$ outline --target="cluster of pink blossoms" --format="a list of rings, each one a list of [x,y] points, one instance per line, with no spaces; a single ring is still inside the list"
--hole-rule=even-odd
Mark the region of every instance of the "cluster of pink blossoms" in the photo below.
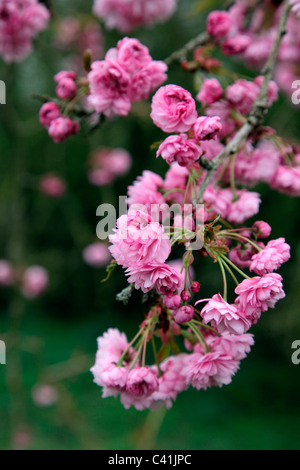
[[[174,12],[176,8],[176,0],[109,0],[95,0],[94,5],[94,13],[105,22],[106,26],[110,29],[117,28],[120,32],[127,33],[141,26],[149,26],[155,23],[166,21]]]
[[[272,2],[268,0],[261,2],[254,0],[249,6],[249,2],[244,0],[238,0],[230,7],[228,11],[216,11],[211,13],[208,19],[207,26],[207,30],[218,46],[221,45],[223,53],[230,55],[237,55],[250,66],[258,69],[262,69],[269,56],[282,14],[282,6],[283,2]],[[275,79],[279,86],[291,97],[292,83],[299,78],[298,65],[300,58],[300,54],[298,45],[300,38],[299,28],[300,14],[300,5],[298,0],[290,0],[293,14],[289,15],[287,33],[283,39],[280,47],[277,64],[275,72]]]
[[[255,341],[249,331],[258,321],[264,312],[274,308],[278,301],[285,297],[282,276],[276,272],[290,259],[290,247],[283,238],[264,242],[272,235],[269,223],[258,220],[249,227],[243,224],[259,212],[260,194],[236,186],[251,185],[264,180],[274,187],[275,174],[284,167],[288,151],[290,163],[294,150],[271,130],[262,127],[259,133],[250,137],[216,172],[213,181],[207,186],[203,196],[203,204],[198,203],[197,195],[207,172],[206,166],[216,158],[243,124],[258,97],[263,77],[258,77],[252,82],[238,80],[224,90],[216,79],[206,79],[197,97],[202,104],[202,117],[196,111],[196,102],[188,91],[176,85],[168,85],[159,89],[153,98],[151,119],[162,131],[171,134],[159,146],[156,156],[162,156],[170,166],[165,178],[146,170],[128,190],[128,213],[118,219],[116,228],[110,238],[113,263],[123,267],[130,287],[119,295],[124,301],[134,288],[143,292],[151,301],[151,306],[136,336],[131,342],[117,330],[110,330],[99,339],[96,361],[92,371],[96,383],[103,388],[103,397],[119,396],[126,409],[132,406],[139,410],[162,406],[171,407],[178,394],[191,386],[199,390],[229,384]],[[195,278],[194,261],[209,256],[220,268],[223,289],[210,298],[200,295],[203,287]],[[272,81],[269,86],[269,106],[278,98],[277,85]],[[153,344],[154,365],[146,365],[148,344]],[[229,301],[228,276],[236,283],[235,296]],[[185,250],[181,261],[173,261],[173,248]],[[177,341],[181,336],[184,340],[184,351]],[[291,173],[297,167],[289,166]]]
[[[129,112],[131,108],[131,103],[147,99],[152,91],[156,90],[167,78],[166,72],[168,67],[161,61],[154,61],[150,55],[148,48],[140,43],[137,39],[131,38],[125,38],[118,42],[117,47],[109,50],[105,56],[105,60],[94,62],[91,66],[91,71],[88,76],[90,92],[88,99],[88,103],[98,113],[102,113],[108,117],[115,115],[126,116]]]
[[[78,120],[86,118],[92,126],[98,125],[101,115],[109,118],[117,115],[126,116],[130,111],[132,103],[147,99],[167,78],[167,65],[161,61],[154,61],[150,55],[148,48],[144,46],[136,39],[127,37],[119,41],[116,48],[112,48],[107,52],[104,60],[91,62],[85,77],[78,77],[75,71],[61,71],[53,78],[57,84],[56,92],[59,103],[52,101],[45,103],[40,110],[40,122],[47,129],[50,136],[57,144],[70,136],[79,132],[80,127]],[[77,120],[73,119],[78,113]],[[84,114],[84,118],[80,117]]]
[[[33,39],[42,31],[46,29],[50,18],[50,13],[47,8],[36,0],[1,0],[0,5],[0,55],[6,63],[22,61],[31,51]]]
[[[153,292],[152,306],[133,341],[129,343],[125,335],[116,330],[109,330],[99,341],[95,366],[91,369],[96,384],[102,387],[104,397],[119,396],[126,409],[132,406],[139,410],[164,406],[171,407],[178,394],[191,386],[199,390],[214,386],[229,385],[239,368],[241,360],[245,358],[254,342],[252,335],[248,333],[252,325],[256,324],[262,313],[275,306],[277,302],[285,297],[281,276],[275,272],[290,258],[290,248],[283,238],[265,244],[261,241],[270,235],[271,229],[267,223],[258,220],[251,228],[229,229],[213,222],[204,224],[204,247],[194,252],[186,251],[180,264],[169,261],[174,241],[180,246],[185,245],[191,231],[197,232],[195,211],[191,206],[185,205],[191,216],[183,223],[180,235],[177,228],[179,217],[175,217],[172,227],[165,227],[145,212],[132,208],[118,220],[115,232],[110,238],[110,251],[116,263],[124,268],[130,285],[146,293]],[[191,272],[195,257],[209,256],[219,263],[223,272],[224,294],[218,293],[210,299],[200,299],[192,304],[192,296],[200,292],[200,283],[193,280]],[[227,301],[226,269],[235,280],[237,275],[243,275],[244,279],[235,289],[236,297],[232,304]],[[155,365],[147,366],[145,362],[147,343],[161,341],[162,347],[154,349]],[[248,258],[243,267],[258,275],[253,278],[241,271],[239,253],[248,250]],[[184,337],[185,351],[180,350],[176,340],[180,336]],[[173,356],[165,357],[163,353],[168,347],[177,353]],[[200,311],[196,307],[203,303],[207,303]]]
[[[46,269],[40,266],[31,266],[25,269],[15,269],[9,261],[5,260],[0,260],[0,286],[5,287],[11,287],[17,285],[19,288],[23,296],[29,299],[34,299],[40,297],[44,292],[47,288],[49,283],[49,277],[48,273]]]

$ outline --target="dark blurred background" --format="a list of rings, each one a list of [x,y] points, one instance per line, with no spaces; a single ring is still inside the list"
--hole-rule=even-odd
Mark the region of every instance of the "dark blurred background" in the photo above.
[[[31,96],[36,93],[54,95],[53,75],[63,68],[64,54],[53,46],[53,27],[38,37],[34,53],[19,65],[0,64],[0,78],[7,83],[7,105],[0,108],[0,257],[22,265],[40,264],[49,271],[50,284],[46,293],[36,301],[25,300],[12,289],[0,289],[0,338],[7,342],[7,366],[0,365],[0,448],[61,449],[293,449],[299,449],[300,366],[293,365],[291,359],[293,341],[300,339],[300,286],[299,200],[280,195],[263,185],[257,188],[263,200],[259,219],[268,221],[273,228],[272,238],[284,237],[292,247],[292,259],[282,270],[287,298],[279,303],[276,309],[265,314],[254,330],[256,345],[229,387],[201,392],[191,390],[179,396],[172,410],[152,412],[125,411],[118,401],[112,398],[103,400],[89,370],[94,362],[97,338],[111,326],[125,332],[131,338],[144,314],[139,293],[134,295],[127,307],[115,301],[115,296],[128,284],[121,269],[117,269],[105,285],[100,282],[105,276],[105,269],[95,269],[83,263],[82,252],[86,246],[96,241],[96,208],[106,201],[117,205],[118,198],[145,168],[163,175],[167,168],[163,161],[156,160],[150,145],[161,138],[161,132],[153,125],[149,115],[149,102],[136,106],[128,118],[121,118],[105,124],[90,136],[85,128],[77,136],[58,145],[53,143],[37,120],[41,102]],[[224,8],[223,2],[187,0],[179,0],[179,10],[167,24],[137,31],[132,35],[149,47],[154,59],[163,59],[204,29],[207,12],[218,7]],[[133,156],[133,165],[129,175],[104,188],[92,187],[86,178],[90,153],[100,146],[123,147]],[[291,104],[289,97],[282,95],[270,112],[267,121],[282,136],[299,143],[300,111]],[[36,190],[36,180],[46,172],[55,172],[67,181],[68,191],[64,198],[56,200],[45,197]],[[92,1],[54,0],[53,5],[57,18],[91,12]],[[216,292],[215,267],[205,260],[198,268],[197,277],[206,296]],[[58,394],[53,406],[41,407],[32,399],[36,384],[52,385]],[[193,90],[193,77],[176,66],[170,68],[169,81]],[[103,28],[105,50],[115,45],[122,36]],[[251,77],[256,73],[233,61],[227,61],[228,67]]]

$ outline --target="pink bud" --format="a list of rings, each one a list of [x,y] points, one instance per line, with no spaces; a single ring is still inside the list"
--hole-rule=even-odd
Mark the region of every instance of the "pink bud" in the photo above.
[[[194,281],[191,286],[191,289],[193,293],[198,293],[200,289],[201,286],[199,282],[195,281]]]
[[[263,238],[261,239],[268,238],[271,234],[272,230],[271,226],[267,223],[263,221],[258,221],[254,223],[253,228],[257,234],[258,238]]]
[[[183,301],[189,301],[191,297],[191,293],[186,289],[184,289],[181,294],[181,297]]]
[[[194,310],[192,306],[188,305],[185,305],[173,312],[174,318],[177,323],[186,323],[192,320],[194,316]]]
[[[61,112],[58,106],[53,102],[50,102],[46,103],[41,107],[39,115],[40,123],[48,129],[52,121],[60,117],[61,117]]]

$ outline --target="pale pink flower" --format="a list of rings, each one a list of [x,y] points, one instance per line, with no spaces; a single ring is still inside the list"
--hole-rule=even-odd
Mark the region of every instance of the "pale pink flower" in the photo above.
[[[103,387],[103,397],[113,396],[117,396],[118,393],[126,389],[126,383],[128,376],[129,372],[128,368],[115,366],[117,365],[112,363],[105,367],[102,372],[101,379],[101,383]]]
[[[222,11],[214,11],[209,14],[207,22],[207,30],[210,35],[218,39],[226,37],[230,30],[232,25],[232,21],[230,16],[228,12]]]
[[[37,406],[43,407],[47,407],[51,406],[57,402],[59,397],[58,391],[55,387],[48,385],[41,384],[34,387],[32,391],[32,398],[34,402]]]
[[[182,274],[181,274],[173,268],[166,264],[162,265],[158,265],[150,264],[152,265],[147,265],[137,268],[130,268],[125,272],[129,277],[127,282],[135,284],[135,289],[141,289],[145,294],[155,288],[158,294],[163,295],[173,292],[174,293],[183,287],[184,281]]]
[[[152,59],[148,48],[142,44],[138,39],[125,37],[117,43],[117,47],[115,52],[118,61],[126,71],[130,74],[132,74],[137,71],[151,63]],[[105,58],[109,58],[110,52],[109,50]]]
[[[271,235],[272,230],[271,226],[267,223],[263,221],[256,221],[253,226],[253,229],[255,229],[255,234],[256,234],[258,238],[262,239],[267,238]]]
[[[29,299],[34,299],[42,295],[48,286],[49,282],[49,277],[48,273],[46,269],[40,266],[32,266],[27,268],[23,274],[22,279],[22,283],[21,290],[24,296]]]
[[[60,178],[53,174],[49,173],[42,176],[39,182],[39,188],[42,193],[50,197],[55,198],[60,198],[66,193],[66,189],[67,189],[65,181],[61,178]]]
[[[281,238],[277,240],[270,241],[264,249],[252,257],[252,262],[250,267],[250,271],[254,271],[257,275],[262,275],[273,272],[279,269],[283,263],[287,262],[290,258],[290,246],[286,243],[284,238]]]
[[[222,128],[221,120],[220,117],[215,116],[213,117],[208,117],[204,116],[198,118],[193,126],[194,136],[197,141],[216,139]]]
[[[234,290],[238,297],[235,302],[238,304],[239,308],[243,311],[253,324],[257,323],[260,317],[262,312],[266,312],[270,308],[274,308],[277,302],[285,297],[285,294],[283,290],[282,278],[279,274],[271,273],[272,274],[267,274],[261,277],[255,277],[250,279],[246,279]]]
[[[300,195],[300,166],[295,167],[291,167],[283,165],[280,165],[277,170],[271,182],[271,187],[277,190],[282,193],[295,197]]]
[[[221,387],[224,385],[229,385],[232,381],[232,377],[235,375],[239,368],[239,361],[232,358],[232,356],[219,351],[215,351],[204,355],[199,353],[193,353],[187,357],[185,366],[182,373],[185,375],[187,383],[191,385],[198,390],[202,389],[205,390],[210,387],[216,386]]]
[[[107,266],[111,259],[111,256],[108,247],[105,243],[100,242],[96,242],[96,243],[90,245],[85,248],[83,252],[83,258],[86,263],[91,266],[95,267],[99,267],[99,268]]]
[[[161,156],[170,165],[176,161],[181,166],[186,167],[196,162],[200,157],[202,153],[201,147],[197,143],[194,139],[189,139],[186,134],[182,134],[178,135],[174,135],[167,137],[163,143],[160,146],[157,152],[157,157]]]
[[[126,116],[129,113],[131,106],[129,95],[130,77],[124,68],[115,60],[106,60],[104,61],[97,61],[93,62],[91,67],[92,69],[88,76],[90,88],[89,103],[98,113],[102,113],[109,117],[116,115]]]
[[[172,402],[176,399],[178,394],[185,390],[187,388],[185,378],[182,374],[183,363],[186,358],[186,354],[180,354],[180,355],[168,358],[164,362],[160,364],[160,369],[163,373],[158,379],[159,384],[158,386],[158,390],[154,392],[151,397],[154,403],[155,408],[159,405],[165,405],[168,409],[172,407]]]
[[[115,179],[117,177],[126,175],[130,170],[132,163],[132,159],[129,153],[124,149],[114,149],[104,148],[106,149],[96,150],[92,155],[89,162],[92,168],[88,173],[88,178],[92,185],[103,186],[112,183]]]
[[[213,296],[202,310],[201,314],[204,324],[209,324],[221,334],[227,332],[231,334],[240,335],[244,334],[250,329],[251,325],[250,321],[246,317],[244,313],[235,306],[227,303],[219,293],[218,295]],[[199,303],[198,301],[195,305]]]
[[[252,217],[258,213],[261,201],[259,193],[254,192],[250,192],[246,190],[237,191],[238,200],[231,203],[228,210],[226,218],[229,222],[239,224],[244,223],[248,219]]]
[[[111,29],[116,28],[122,33],[131,31],[141,26],[148,26],[158,22],[166,21],[174,12],[176,8],[176,0],[150,0],[94,0],[94,13],[103,20],[108,28]]]
[[[124,267],[131,267],[135,268],[154,263],[164,263],[169,256],[171,251],[171,246],[170,239],[164,235],[164,229],[162,225],[153,221],[149,215],[141,211],[129,211],[129,213],[120,217],[117,222],[117,228],[114,234],[110,235],[109,239],[112,244],[109,249],[112,255],[118,263]]]
[[[143,176],[138,177],[136,181],[132,185],[128,187],[128,204],[130,207],[138,205],[143,206],[156,221],[160,220],[155,217],[156,215],[153,210],[153,205],[159,206],[166,203],[163,196],[159,191],[163,186],[164,183],[161,177],[155,173],[147,170],[145,170],[142,175]]]
[[[5,287],[13,285],[15,280],[14,278],[14,274],[13,269],[11,265],[8,261],[4,260],[0,260],[0,285]]]
[[[158,380],[155,372],[151,369],[147,367],[138,367],[140,368],[135,368],[129,372],[127,379],[126,385],[126,389],[127,393],[141,397],[147,397],[149,396],[158,389]]]
[[[213,351],[219,351],[231,357],[235,360],[240,361],[246,358],[251,349],[254,344],[254,338],[252,334],[234,335],[225,333],[220,337],[215,337],[212,343]]]
[[[148,98],[151,92],[155,90],[166,81],[167,77],[166,70],[167,72],[167,66],[163,62],[159,61],[153,61],[147,65],[133,74],[131,78],[129,93],[130,99],[134,102],[143,100]]]
[[[205,79],[199,92],[197,95],[196,99],[204,105],[210,105],[221,99],[223,95],[223,89],[221,85],[217,79],[213,78],[211,79]]]
[[[194,100],[189,92],[181,87],[176,85],[167,85],[159,89],[154,96],[152,102],[152,108],[151,117],[155,125],[167,133],[186,132],[193,126],[197,118],[196,105]]]

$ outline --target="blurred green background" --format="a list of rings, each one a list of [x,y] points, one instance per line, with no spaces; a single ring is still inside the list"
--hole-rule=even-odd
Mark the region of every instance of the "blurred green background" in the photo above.
[[[256,345],[229,387],[201,392],[191,390],[182,394],[171,410],[152,412],[125,411],[118,401],[112,398],[103,400],[89,370],[94,362],[97,338],[110,327],[118,328],[131,338],[144,313],[138,292],[126,307],[115,301],[116,294],[126,287],[126,280],[121,269],[117,270],[106,284],[101,284],[105,271],[88,267],[82,260],[82,250],[96,240],[96,208],[103,202],[117,203],[118,195],[125,195],[127,186],[147,168],[163,175],[167,168],[162,161],[156,160],[150,144],[161,139],[161,132],[153,125],[149,115],[149,103],[136,106],[128,118],[121,118],[108,123],[91,135],[84,128],[78,136],[58,145],[54,144],[37,120],[40,103],[31,96],[35,93],[54,95],[53,75],[62,69],[63,54],[53,47],[53,28],[38,37],[34,53],[19,65],[0,64],[0,78],[7,83],[7,105],[0,108],[0,256],[21,265],[40,264],[50,271],[50,287],[39,301],[24,300],[14,290],[0,289],[0,338],[7,342],[7,366],[0,365],[0,448],[59,449],[278,449],[299,449],[300,367],[292,364],[292,342],[300,338],[300,286],[299,200],[280,195],[263,185],[259,187],[263,201],[259,218],[270,223],[273,228],[273,238],[285,237],[292,248],[292,259],[282,270],[287,298],[279,303],[276,309],[265,314],[254,330]],[[219,6],[224,7],[224,2],[180,0],[178,12],[168,23],[132,34],[149,47],[154,59],[163,59],[203,30],[208,10]],[[87,164],[91,151],[100,146],[123,147],[131,153],[134,163],[129,175],[106,188],[94,188],[87,180]],[[281,135],[299,143],[300,111],[290,103],[289,97],[282,96],[270,112],[268,121]],[[53,171],[68,182],[68,194],[61,200],[54,200],[41,195],[35,187],[38,176]],[[56,386],[59,396],[58,403],[46,408],[39,407],[32,401],[32,391],[37,382]],[[92,1],[53,0],[53,6],[58,18],[91,11]],[[217,291],[215,267],[204,261],[196,274],[207,296]],[[169,81],[193,90],[193,77],[174,65],[170,70]],[[106,49],[115,45],[121,35],[103,30]],[[251,76],[256,73],[230,60],[227,67]]]

